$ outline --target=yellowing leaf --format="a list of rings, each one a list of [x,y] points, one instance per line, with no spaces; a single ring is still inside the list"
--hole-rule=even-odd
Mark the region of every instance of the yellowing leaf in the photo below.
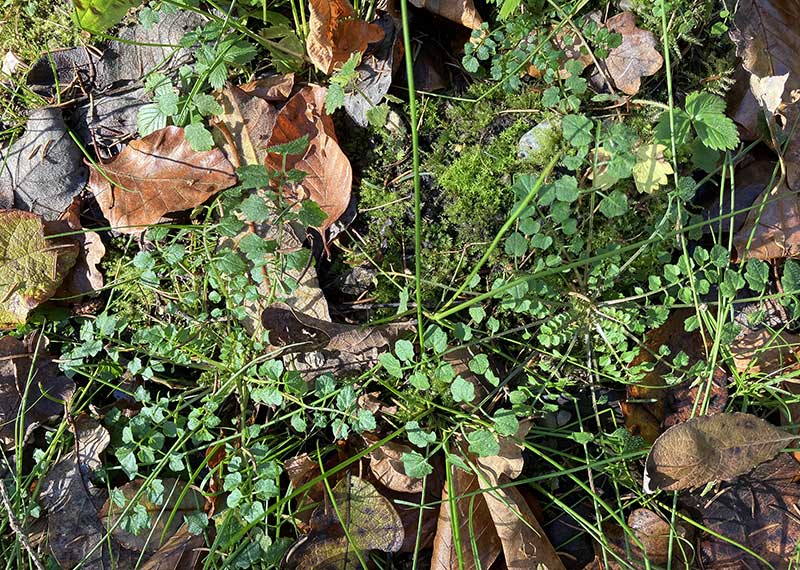
[[[74,17],[77,24],[82,28],[91,32],[102,32],[115,25],[123,18],[129,9],[140,4],[141,0],[73,0],[75,8]]]
[[[793,440],[794,436],[753,415],[742,413],[730,413],[711,416],[697,417],[669,428],[656,440],[647,458],[645,476],[645,492],[651,492],[656,489],[677,490],[701,486],[709,482],[729,480],[746,473],[761,463],[770,460]]]
[[[645,193],[652,193],[662,186],[668,184],[668,175],[673,174],[673,170],[671,165],[664,157],[665,146],[658,144],[651,144],[640,146],[636,153],[637,161],[633,169],[633,176],[638,191]]]
[[[0,214],[0,328],[24,323],[30,311],[53,295],[76,260],[79,252],[75,241],[46,238],[45,227],[40,217],[32,213],[15,210],[2,210]]]

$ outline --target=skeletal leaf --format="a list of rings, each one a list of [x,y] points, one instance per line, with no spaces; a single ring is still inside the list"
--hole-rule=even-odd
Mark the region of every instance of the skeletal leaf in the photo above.
[[[668,490],[678,490],[701,486],[709,482],[729,480],[748,472],[761,463],[770,460],[796,437],[753,415],[742,413],[730,413],[711,416],[697,417],[669,428],[654,442],[646,462],[644,491],[651,492],[657,489]]]
[[[2,210],[0,214],[0,328],[24,323],[30,311],[53,295],[69,270],[75,263],[78,253],[78,246],[73,240],[51,238],[47,238],[45,227],[40,217],[32,213],[15,210]]]

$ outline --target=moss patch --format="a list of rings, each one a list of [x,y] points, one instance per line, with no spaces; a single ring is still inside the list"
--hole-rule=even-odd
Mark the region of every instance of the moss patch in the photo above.
[[[0,49],[4,53],[12,50],[27,64],[33,63],[44,51],[78,45],[80,36],[80,30],[71,18],[71,2],[36,0],[26,0],[22,2],[13,2],[4,11],[2,18],[4,22],[4,32],[0,38]]]

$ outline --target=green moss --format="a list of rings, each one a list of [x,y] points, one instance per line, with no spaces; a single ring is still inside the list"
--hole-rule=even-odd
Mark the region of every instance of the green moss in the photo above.
[[[71,47],[79,44],[80,30],[71,18],[71,3],[59,1],[37,0],[26,0],[21,2],[13,2],[5,10],[2,17],[4,24],[4,32],[0,38],[0,49],[4,53],[11,50],[26,63],[31,64],[45,51],[58,48]]]

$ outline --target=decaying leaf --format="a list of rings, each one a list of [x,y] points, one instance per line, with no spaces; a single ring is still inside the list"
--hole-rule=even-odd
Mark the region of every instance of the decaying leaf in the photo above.
[[[232,163],[237,166],[263,164],[270,137],[276,121],[277,111],[267,100],[254,94],[260,90],[253,86],[249,92],[237,86],[228,86],[216,97],[223,108],[223,113],[213,119],[212,124],[222,136],[223,142],[221,146]]]
[[[665,158],[664,154],[666,147],[660,144],[650,144],[640,146],[636,152],[636,163],[633,167],[632,173],[638,191],[644,193],[653,193],[661,187],[669,183],[668,175],[673,174],[673,168],[669,161]]]
[[[754,375],[759,374],[771,374],[797,364],[797,358],[795,352],[800,346],[800,336],[784,331],[779,333],[773,332],[765,328],[755,329],[744,328],[730,345],[731,352],[735,366],[740,374]]]
[[[17,443],[17,421],[22,421],[21,434],[25,440],[32,429],[52,418],[62,414],[66,403],[71,397],[75,387],[74,382],[63,376],[56,365],[40,344],[40,351],[34,361],[34,356],[37,350],[36,337],[29,337],[24,341],[20,341],[10,336],[0,337],[0,442],[4,448],[10,448]]]
[[[707,410],[707,415],[721,412],[724,408],[728,397],[726,372],[718,366],[713,372],[711,390],[706,390],[707,380],[698,385],[695,378],[687,378],[681,382],[668,386],[665,377],[671,373],[680,373],[672,363],[676,356],[682,353],[688,357],[687,368],[706,359],[705,347],[700,332],[686,333],[684,322],[693,312],[687,309],[674,311],[664,324],[648,333],[644,346],[631,364],[633,369],[643,366],[651,367],[641,380],[626,387],[627,401],[620,403],[627,429],[634,435],[639,435],[649,443],[654,442],[663,429],[691,418],[696,404]],[[669,347],[670,357],[658,357],[661,345]]]
[[[402,457],[405,453],[409,453],[413,450],[410,446],[394,441],[390,441],[375,449],[370,455],[370,467],[377,480],[387,488],[404,493],[421,493],[423,489],[423,480],[419,478],[413,478],[406,475]]]
[[[618,524],[603,524],[604,536],[612,552],[607,553],[608,570],[621,570],[630,568],[643,569],[653,564],[663,567],[672,562],[670,568],[677,570],[689,570],[691,561],[694,557],[694,548],[690,541],[689,531],[682,524],[676,524],[674,528],[660,515],[646,508],[638,508],[631,512],[627,520],[629,532],[624,531]],[[603,565],[586,567],[591,568],[604,568]]]
[[[182,128],[169,126],[130,144],[117,156],[109,161],[101,164],[101,169],[92,166],[89,185],[105,215],[114,229],[126,233],[142,232],[147,226],[158,223],[165,214],[196,207],[221,190],[231,186],[236,182],[233,167],[219,149],[201,152],[194,151],[186,140]]]
[[[411,4],[419,8],[423,8],[433,13],[472,29],[479,29],[483,21],[480,15],[477,11],[472,0],[410,0]]]
[[[78,255],[78,247],[74,240],[61,238],[47,238],[46,229],[40,217],[32,213],[15,210],[1,210],[0,215],[0,329],[24,323],[29,312],[54,294],[70,269],[74,265]]]
[[[239,86],[241,90],[253,96],[261,98],[269,102],[285,102],[290,96],[295,83],[295,76],[293,72],[281,75],[273,75],[261,78]]]
[[[309,5],[310,11],[309,32],[306,43],[306,48],[311,62],[323,73],[329,74],[342,64],[355,52],[363,53],[369,43],[380,41],[383,36],[383,30],[378,26],[364,21],[358,18],[349,0],[310,0]]]
[[[361,478],[349,475],[340,480],[332,489],[332,498],[326,496],[326,501],[315,510],[310,521],[311,533],[297,542],[287,553],[282,567],[287,570],[334,568],[338,570],[356,570],[362,568],[356,552],[365,556],[369,550],[380,550],[386,552],[398,552],[404,540],[404,530],[399,516],[392,503],[378,492],[373,485]]]
[[[770,187],[770,176],[766,175],[762,180],[763,193],[753,203],[742,226],[734,234],[733,242],[739,260],[753,258],[766,260],[796,257],[800,256],[800,204],[797,193],[789,188],[785,182]]]
[[[147,562],[142,566],[140,570],[195,570],[204,544],[204,538],[203,534],[193,535],[188,531],[188,526],[184,524],[159,550],[155,552]]]
[[[366,370],[377,364],[379,355],[393,345],[398,336],[404,332],[413,330],[413,324],[402,323],[370,327],[333,323],[305,315],[282,303],[276,303],[264,310],[261,317],[263,326],[269,333],[270,343],[278,347],[288,347],[289,352],[294,356],[292,363],[309,380],[328,372],[343,374]]]
[[[697,417],[667,429],[654,443],[647,458],[645,474],[645,492],[652,492],[657,489],[668,490],[678,490],[701,486],[712,481],[726,481],[748,472],[761,463],[770,460],[793,440],[794,436],[751,414],[739,413],[726,413],[709,416]]]
[[[116,504],[113,496],[106,501],[99,513],[100,519],[111,532],[114,538],[124,547],[139,552],[154,552],[163,547],[172,536],[177,533],[184,520],[184,515],[200,511],[205,503],[202,494],[190,487],[184,495],[187,483],[176,479],[166,478],[161,480],[163,487],[163,493],[157,493],[159,501],[150,496],[153,486],[144,488],[146,480],[140,479],[129,482],[119,489],[125,505]],[[124,508],[138,509],[146,513],[151,523],[138,534],[129,533],[119,522]]]
[[[75,298],[86,295],[96,295],[102,288],[104,284],[104,277],[98,266],[107,251],[98,233],[91,231],[85,230],[72,236],[78,247],[78,254],[75,264],[69,272],[56,292],[54,297],[65,298]],[[52,222],[48,224],[48,229],[52,234],[72,232],[82,230],[79,217],[80,213],[80,202],[77,198],[73,203],[64,213],[58,222]]]
[[[797,550],[800,527],[796,513],[796,506],[800,501],[800,485],[797,477],[798,471],[797,462],[785,454],[759,466],[751,473],[740,477],[728,484],[724,484],[720,492],[712,494],[702,494],[700,490],[681,496],[681,505],[699,515],[697,521],[711,531],[703,534],[699,542],[699,551],[694,567],[712,570],[753,569],[767,567],[763,561],[777,569],[788,569]],[[746,552],[743,548],[755,553],[761,560]]]
[[[634,13],[625,11],[612,17],[606,22],[606,26],[609,30],[622,35],[622,43],[617,47],[611,50],[604,63],[612,80],[617,88],[625,94],[632,95],[638,93],[641,83],[641,77],[653,75],[660,69],[663,63],[663,58],[657,49],[658,43],[652,32],[640,29],[636,25]]]
[[[84,568],[111,569],[112,552],[106,539],[106,531],[99,519],[95,500],[102,490],[95,487],[90,480],[91,473],[101,467],[100,455],[110,442],[110,434],[94,420],[81,416],[75,420],[75,449],[54,465],[41,483],[39,499],[48,516],[48,543],[53,556],[62,568],[74,568],[81,561]]]
[[[41,215],[46,220],[56,220],[72,202],[73,197],[83,190],[87,179],[87,170],[83,163],[83,154],[70,136],[59,109],[50,107],[34,111],[28,119],[25,132],[5,151],[0,150],[0,196],[14,195],[14,207]]]
[[[318,229],[322,233],[346,211],[350,202],[352,181],[352,171],[350,163],[338,144],[332,119],[325,113],[325,88],[313,84],[305,87],[293,96],[278,113],[272,136],[269,142],[270,146],[282,145],[307,136],[310,143],[305,153],[286,157],[285,166],[287,170],[296,169],[305,173],[305,177],[296,188],[288,187],[282,189],[284,195],[291,200],[312,199],[328,216]],[[266,160],[267,167],[279,171],[284,167],[284,157],[275,153],[268,153]]]
[[[454,468],[451,473],[452,491],[445,485],[442,495],[442,504],[439,510],[438,524],[433,546],[431,570],[454,570],[459,568],[458,554],[455,548],[460,547],[464,570],[480,568],[489,568],[499,555],[502,550],[500,539],[493,527],[492,517],[485,500],[480,497],[471,499],[470,495],[480,490],[477,475]],[[458,527],[460,541],[456,543],[453,531],[454,523]],[[476,543],[479,560],[476,564],[471,544]]]

